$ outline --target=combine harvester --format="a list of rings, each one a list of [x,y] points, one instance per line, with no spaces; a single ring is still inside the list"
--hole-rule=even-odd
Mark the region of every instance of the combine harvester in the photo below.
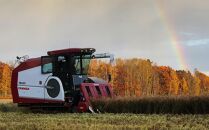
[[[88,77],[87,75],[89,64],[91,59],[102,58],[110,58],[110,62],[114,61],[113,55],[105,53],[103,54],[95,54],[94,56],[95,49],[91,48],[68,48],[70,49],[57,50],[47,52],[48,56],[44,56],[37,58],[30,59],[26,56],[22,57],[17,57],[19,64],[12,72],[11,91],[12,89],[13,102],[18,104],[18,106],[34,108],[64,108],[78,112],[82,112],[93,111],[91,106],[90,99],[107,98],[113,96],[112,90],[110,84],[105,80],[94,77]],[[111,81],[111,75],[107,78]]]

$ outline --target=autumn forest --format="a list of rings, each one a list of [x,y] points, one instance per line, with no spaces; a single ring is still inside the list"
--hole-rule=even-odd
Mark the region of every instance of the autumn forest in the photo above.
[[[110,83],[111,83],[114,93],[118,96],[141,96],[170,95],[172,96],[177,95],[194,96],[205,95],[209,94],[209,77],[206,75],[198,71],[197,69],[193,72],[182,70],[175,70],[167,66],[159,66],[150,61],[151,60],[133,58],[135,59],[116,59],[115,64],[111,65],[105,62],[94,60],[91,63],[89,69],[89,75],[99,77],[106,80],[108,79],[108,74],[111,74],[112,79]],[[11,97],[11,92],[10,87],[12,67],[10,65],[0,62],[0,97]]]
[[[90,66],[89,73],[90,75],[99,77],[107,80],[107,74],[112,74],[112,79],[111,84],[116,95],[121,96],[148,96],[163,95],[161,96],[168,95],[181,95],[179,96],[185,95],[194,96],[205,95],[209,94],[209,77],[206,75],[198,71],[197,69],[192,73],[189,71],[179,70],[175,70],[167,66],[158,66],[149,60],[139,59],[136,58],[132,59],[116,59],[115,65],[111,65],[100,61],[92,61]]]

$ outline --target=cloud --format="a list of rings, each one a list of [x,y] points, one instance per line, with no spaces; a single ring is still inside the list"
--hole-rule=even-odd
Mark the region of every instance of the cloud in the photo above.
[[[194,36],[196,34],[189,32],[180,32],[181,35],[188,36]]]
[[[197,40],[192,40],[186,41],[187,46],[197,46],[209,44],[209,39],[195,39]]]
[[[209,75],[209,71],[206,71],[202,73],[206,74],[208,77]]]
[[[161,65],[169,65],[175,68],[178,66],[177,58],[173,49],[171,39],[165,26],[170,25],[174,28],[173,29],[179,36],[180,43],[186,42],[185,48],[187,56],[187,60],[195,67],[200,68],[204,68],[204,70],[209,70],[206,59],[209,54],[207,47],[207,36],[209,36],[209,30],[206,28],[209,27],[209,19],[208,15],[209,9],[209,1],[195,1],[191,2],[190,0],[179,1],[173,0],[162,0],[165,5],[165,10],[169,17],[169,21],[163,21],[156,7],[156,1],[150,0],[79,0],[29,0],[31,1],[20,0],[16,1],[0,0],[0,59],[5,61],[12,60],[18,55],[21,56],[27,54],[33,57],[45,55],[48,50],[60,49],[69,47],[69,39],[72,47],[94,47],[100,52],[107,52],[114,53],[116,57],[126,57],[130,58],[134,57],[143,58],[148,58]],[[201,49],[200,45],[205,45]]]
[[[209,71],[209,63],[207,59],[209,58],[207,58],[209,54],[208,52],[209,48],[209,44],[204,44],[206,45],[192,46],[188,46],[184,49],[186,49],[186,59],[188,63],[188,64],[192,69],[197,68],[199,69],[197,70],[200,70],[204,72],[205,71]]]

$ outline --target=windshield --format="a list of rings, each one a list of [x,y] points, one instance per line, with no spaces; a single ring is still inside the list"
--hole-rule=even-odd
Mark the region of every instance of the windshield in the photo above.
[[[79,75],[79,74],[86,75],[87,75],[88,70],[91,58],[91,55],[83,55],[81,56],[77,56],[73,57],[75,58],[75,64],[74,64],[76,71],[75,73]]]

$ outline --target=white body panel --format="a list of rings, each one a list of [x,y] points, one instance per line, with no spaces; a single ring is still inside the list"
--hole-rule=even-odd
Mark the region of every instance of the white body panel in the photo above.
[[[19,97],[25,98],[40,99],[44,99],[44,87],[38,87],[24,86],[18,86],[18,89]]]
[[[61,87],[59,95],[55,98],[51,98],[47,93],[47,90],[45,84],[47,83],[48,79],[52,77],[51,75],[52,75],[51,73],[47,74],[42,74],[41,71],[41,66],[40,66],[33,68],[19,72],[18,75],[18,91],[19,97],[25,98],[40,99],[53,100],[60,101],[64,101],[64,92],[62,84],[58,77],[57,79]]]

